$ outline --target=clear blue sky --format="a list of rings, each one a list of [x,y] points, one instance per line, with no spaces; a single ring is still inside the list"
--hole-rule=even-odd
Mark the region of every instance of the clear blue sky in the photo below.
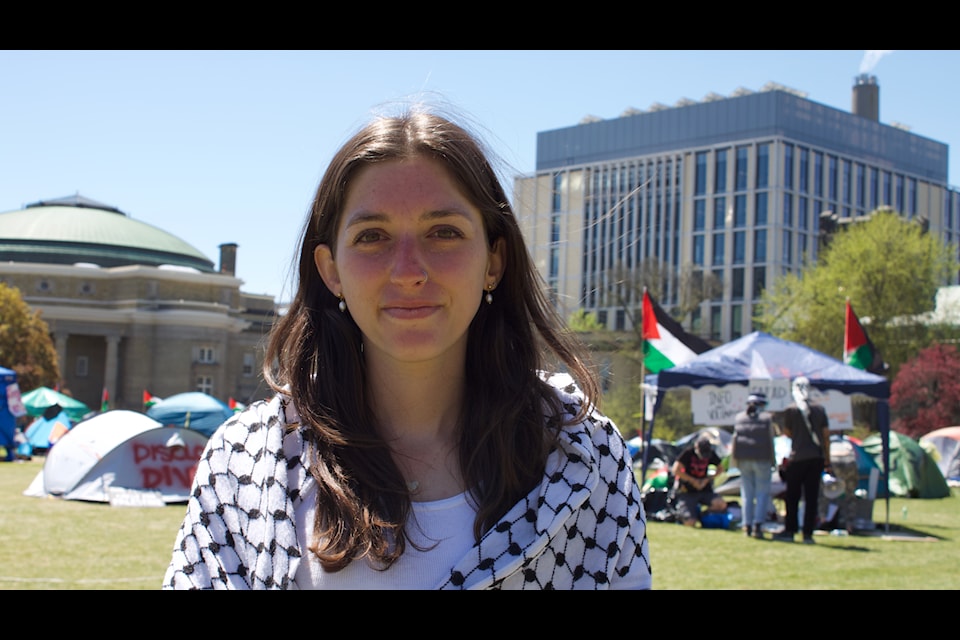
[[[245,291],[289,299],[291,261],[314,188],[332,153],[378,106],[418,98],[445,102],[472,120],[512,174],[534,173],[537,132],[575,125],[586,115],[614,118],[630,107],[645,109],[655,103],[672,105],[682,98],[699,100],[711,92],[726,96],[743,87],[757,92],[770,81],[798,90],[817,102],[850,112],[854,79],[862,71],[875,75],[880,89],[880,122],[905,124],[915,133],[950,145],[950,185],[960,186],[957,158],[960,148],[960,95],[954,72],[960,67],[960,51],[863,50],[461,51],[52,51],[0,50],[0,212],[14,211],[39,200],[79,195],[119,208],[133,218],[176,234],[219,265],[219,244],[238,243],[237,272]]]

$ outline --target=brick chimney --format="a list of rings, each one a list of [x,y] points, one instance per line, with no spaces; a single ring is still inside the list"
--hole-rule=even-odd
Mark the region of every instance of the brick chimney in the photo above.
[[[236,276],[236,258],[238,245],[235,243],[225,243],[220,245],[220,273]]]

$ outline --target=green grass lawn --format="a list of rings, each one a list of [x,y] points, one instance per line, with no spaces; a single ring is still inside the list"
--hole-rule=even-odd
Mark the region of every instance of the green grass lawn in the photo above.
[[[791,544],[751,539],[734,530],[687,528],[675,523],[648,523],[655,590],[705,589],[815,589],[914,590],[960,589],[960,500],[955,489],[951,497],[933,500],[890,499],[890,530],[886,530],[886,501],[877,500],[874,509],[875,535],[817,536],[815,545]],[[44,464],[41,456],[28,462],[0,464],[0,590],[159,590],[185,505],[158,507],[122,507],[21,495]]]

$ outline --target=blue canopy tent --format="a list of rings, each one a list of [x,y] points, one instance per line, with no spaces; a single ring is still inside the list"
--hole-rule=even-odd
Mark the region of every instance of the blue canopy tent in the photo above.
[[[700,354],[692,360],[645,377],[645,387],[657,389],[652,418],[644,435],[644,442],[651,442],[656,415],[662,403],[664,390],[683,387],[696,389],[709,385],[723,386],[729,384],[747,385],[756,380],[792,379],[799,376],[807,376],[812,386],[822,391],[835,390],[847,395],[861,394],[877,400],[877,426],[882,442],[883,471],[890,469],[889,422],[889,407],[890,385],[886,378],[857,368],[803,345],[780,339],[762,332],[754,332]],[[643,481],[645,481],[648,461],[645,448],[642,466]],[[889,531],[889,491],[886,491],[886,526]]]
[[[198,431],[208,437],[224,422],[234,415],[234,411],[225,403],[214,397],[202,392],[186,392],[170,396],[157,402],[147,409],[146,415],[166,426],[184,427]]]

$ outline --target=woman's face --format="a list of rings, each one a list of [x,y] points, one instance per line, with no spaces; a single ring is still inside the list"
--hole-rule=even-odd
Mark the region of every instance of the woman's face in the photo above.
[[[363,336],[366,358],[382,357],[402,362],[423,362],[446,357],[465,357],[467,331],[489,285],[499,283],[504,268],[502,239],[490,251],[480,212],[461,193],[442,164],[426,156],[369,165],[359,170],[348,188],[338,228],[335,249],[321,244],[313,255],[321,277],[334,295],[342,295]]]

